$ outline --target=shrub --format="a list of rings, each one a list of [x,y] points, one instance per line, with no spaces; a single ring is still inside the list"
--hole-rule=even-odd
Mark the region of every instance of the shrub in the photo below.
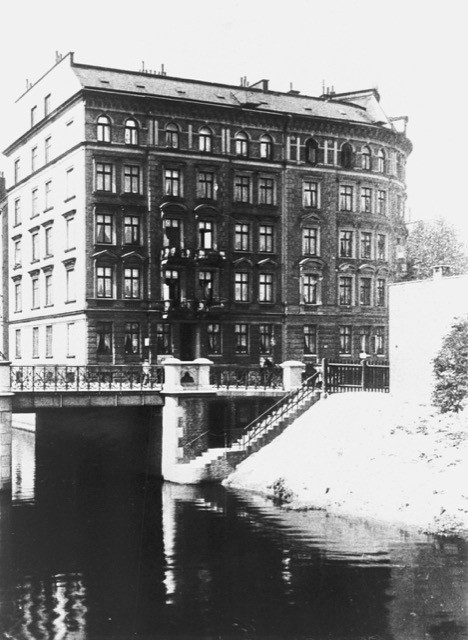
[[[433,394],[433,403],[443,412],[453,411],[457,412],[463,409],[468,399],[468,317],[456,320],[450,331],[443,340],[442,347],[439,353],[434,360],[435,384]]]
[[[278,478],[275,482],[267,487],[273,491],[272,500],[277,504],[289,503],[293,500],[294,496],[293,492],[286,487],[284,478]]]

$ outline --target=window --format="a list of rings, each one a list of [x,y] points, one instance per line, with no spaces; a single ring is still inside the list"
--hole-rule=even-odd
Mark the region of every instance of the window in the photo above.
[[[202,220],[198,222],[198,227],[199,249],[213,249],[214,244],[213,229],[213,223],[210,221],[202,221]]]
[[[250,224],[237,223],[239,224],[235,224],[234,251],[250,251]]]
[[[137,299],[141,297],[141,272],[140,268],[130,267],[132,268],[124,268],[124,298],[131,299]]]
[[[377,279],[376,298],[376,305],[380,307],[384,307],[386,303],[386,281],[382,278]]]
[[[258,186],[259,192],[259,204],[271,205],[275,204],[275,182],[273,178],[260,177]]]
[[[372,211],[372,189],[367,187],[361,187],[361,211],[371,213]]]
[[[20,159],[16,159],[14,162],[14,182],[15,184],[19,182],[20,178],[21,171],[20,164]]]
[[[342,185],[340,189],[340,211],[353,211],[353,187],[346,185]]]
[[[340,353],[348,355],[352,353],[352,326],[347,325],[339,327],[340,347]]]
[[[238,202],[249,203],[251,200],[251,180],[250,176],[242,175],[236,175],[234,185],[234,200]]]
[[[386,155],[383,149],[379,149],[377,156],[377,171],[380,173],[385,173],[386,169]]]
[[[52,181],[48,181],[45,185],[45,210],[51,209],[52,207]]]
[[[371,327],[367,326],[360,328],[359,334],[360,342],[360,352],[364,354],[370,354],[371,332]]]
[[[235,137],[235,155],[242,157],[247,157],[249,149],[248,138],[247,134],[244,132],[238,132]]]
[[[180,170],[176,169],[166,169],[164,174],[165,190],[165,194],[169,196],[182,196],[181,181],[181,174]]]
[[[177,125],[173,124],[168,124],[166,128],[165,136],[166,142],[167,147],[175,149],[179,148],[179,129]]]
[[[133,193],[137,194],[141,192],[140,167],[133,165],[124,165],[124,193]]]
[[[21,359],[22,355],[22,351],[21,346],[22,348],[21,339],[21,329],[16,329],[15,332],[15,358],[20,359]]]
[[[21,222],[21,201],[19,198],[15,200],[14,205],[14,224],[18,226]]]
[[[39,190],[36,188],[32,190],[31,212],[31,217],[36,217],[39,213]]]
[[[32,107],[30,112],[31,116],[31,127],[34,127],[38,120],[37,105],[36,105]]]
[[[385,351],[384,334],[384,327],[374,327],[374,355],[384,355]]]
[[[371,151],[369,147],[368,146],[364,146],[361,151],[361,168],[368,171],[371,170]]]
[[[371,306],[371,291],[372,279],[368,277],[364,277],[360,279],[360,304],[364,306]]]
[[[354,165],[354,153],[351,144],[346,142],[342,145],[341,150],[341,166],[346,169],[352,169]]]
[[[105,191],[109,192],[113,191],[113,165],[110,163],[105,163],[98,162],[96,165],[96,182],[95,187],[97,191]]]
[[[361,232],[361,258],[368,259],[372,259],[372,236],[371,232]]]
[[[22,243],[21,239],[18,239],[14,241],[14,256],[13,263],[14,267],[20,267],[22,263]]]
[[[235,287],[234,298],[236,302],[249,302],[250,274],[246,272],[235,272]]]
[[[140,245],[140,217],[132,215],[128,215],[124,217],[124,244],[129,245],[131,244],[136,245]]]
[[[104,214],[96,213],[96,243],[101,244],[113,244],[113,214]]]
[[[324,150],[325,154],[325,164],[331,165],[335,165],[336,163],[335,157],[336,153],[336,142],[332,140],[325,140],[325,146]]]
[[[97,140],[101,142],[111,142],[111,122],[109,117],[103,115],[98,117],[97,122]]]
[[[199,131],[198,138],[199,149],[200,151],[208,153],[212,151],[212,133],[210,129],[206,127],[202,127]]]
[[[383,234],[378,234],[377,239],[377,259],[381,260],[385,260],[386,258],[387,251],[386,244],[386,236]]]
[[[124,136],[125,144],[134,145],[138,145],[138,127],[137,122],[133,119],[128,119],[125,124],[125,129]]]
[[[207,325],[207,332],[208,352],[211,354],[221,354],[221,328],[220,324],[216,323],[211,323]]]
[[[71,322],[72,323],[67,323],[66,328],[66,341],[67,357],[75,357],[76,336],[75,335],[75,323]]]
[[[96,326],[97,340],[97,355],[112,355],[113,337],[113,328],[111,322],[97,322]]]
[[[156,326],[156,348],[158,354],[170,354],[172,350],[171,343],[171,325],[168,323],[158,323]]]
[[[140,352],[140,324],[135,322],[125,322],[124,350],[125,354],[130,355],[138,355]]]
[[[44,251],[45,257],[51,257],[53,254],[53,227],[51,225],[44,227]]]
[[[303,207],[318,208],[318,183],[311,181],[303,181]]]
[[[33,327],[32,330],[32,357],[35,358],[39,358],[39,327]]]
[[[53,356],[53,326],[51,325],[46,325],[45,330],[45,357],[48,358],[52,358]]]
[[[397,176],[401,181],[404,177],[404,167],[403,158],[402,154],[398,153],[396,155],[396,174]]]
[[[382,190],[378,190],[377,195],[377,200],[378,214],[385,215],[386,215],[387,211],[385,210],[387,209],[386,204],[386,191]]]
[[[319,146],[316,140],[312,139],[308,139],[305,144],[305,161],[311,165],[315,165],[321,161],[321,157]]]
[[[302,229],[302,250],[304,255],[319,256],[319,229],[307,227]]]
[[[75,231],[75,216],[70,216],[65,219],[66,230],[66,239],[65,237],[66,245],[66,250],[70,249],[75,248],[76,244]]]
[[[66,198],[67,200],[72,198],[75,194],[75,175],[73,167],[67,169],[66,174],[66,186],[65,184],[66,192]]]
[[[214,198],[214,172],[200,171],[198,174],[197,191],[197,195],[199,198],[212,199]]]
[[[180,285],[179,272],[173,269],[169,269],[164,272],[163,292],[163,296],[165,301],[180,302]]]
[[[44,101],[44,117],[46,117],[48,116],[50,112],[51,94],[49,94],[45,96]]]
[[[310,355],[311,354],[317,354],[317,327],[314,325],[306,325],[303,327],[304,349],[304,354]]]
[[[38,167],[38,150],[37,146],[36,146],[32,148],[31,153],[31,171],[34,172]]]
[[[244,323],[236,323],[234,326],[234,334],[235,354],[248,354],[248,340],[249,334],[248,329],[248,325]]]
[[[114,289],[114,268],[111,266],[96,266],[96,294],[98,298],[112,298]]]
[[[271,136],[267,135],[262,135],[260,138],[260,157],[263,159],[271,159],[273,155],[273,142]]]
[[[319,281],[317,275],[303,274],[302,277],[302,300],[304,304],[318,304],[318,289]]]
[[[198,282],[200,290],[200,295],[202,300],[206,301],[211,302],[213,298],[214,274],[210,271],[200,271],[198,275]]]
[[[259,350],[260,354],[265,355],[271,355],[273,350],[273,342],[274,344],[273,335],[274,329],[272,324],[259,324]]]
[[[397,216],[400,217],[404,217],[404,202],[403,197],[401,194],[397,194],[396,198],[396,202]]]
[[[261,252],[266,252],[270,253],[274,251],[274,227],[271,225],[259,225],[259,246],[258,250]]]
[[[344,276],[339,278],[339,304],[347,306],[352,305],[352,301],[353,297],[352,294],[353,278],[348,276]]]
[[[31,308],[35,309],[39,308],[40,304],[39,280],[39,279],[40,278],[36,275],[32,277],[31,283],[32,287],[32,296],[31,301],[32,299]]]
[[[340,230],[340,242],[339,253],[340,257],[344,257],[349,258],[353,257],[353,231],[347,230]]]
[[[38,260],[39,260],[39,230],[37,229],[31,233],[31,261],[34,262]]]
[[[166,218],[164,221],[164,229],[165,235],[163,240],[164,246],[171,247],[180,248],[182,244],[181,239],[182,241],[181,226],[180,221],[177,219]]]
[[[259,273],[259,284],[258,299],[260,303],[269,303],[273,302],[273,274],[269,273]]]
[[[74,266],[70,266],[66,268],[66,302],[74,302],[76,299],[76,285],[75,270]]]
[[[45,146],[44,150],[45,154],[45,163],[48,163],[51,159],[51,150],[52,140],[50,136],[45,140]]]
[[[45,299],[45,306],[53,306],[53,277],[51,272],[47,272],[44,277]]]
[[[22,310],[22,285],[21,280],[19,280],[14,283],[14,296],[15,306],[14,308],[15,312],[21,312]]]

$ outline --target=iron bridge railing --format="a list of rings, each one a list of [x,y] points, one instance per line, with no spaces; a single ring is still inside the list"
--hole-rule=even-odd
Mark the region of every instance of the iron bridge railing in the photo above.
[[[213,364],[210,370],[210,384],[219,389],[240,388],[245,389],[249,388],[254,389],[283,389],[283,371],[281,367],[273,365],[269,367],[257,365]]]
[[[37,366],[11,366],[11,390],[16,391],[38,392],[43,391],[92,391],[96,392],[111,391],[137,391],[160,390],[163,383],[164,370],[163,366],[151,365],[136,366],[128,365],[96,365],[76,366],[54,365],[42,365]]]

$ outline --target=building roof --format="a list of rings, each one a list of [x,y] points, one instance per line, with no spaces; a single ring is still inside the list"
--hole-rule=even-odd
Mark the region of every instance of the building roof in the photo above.
[[[300,95],[296,92],[284,93],[257,88],[228,85],[160,75],[154,73],[129,71],[72,63],[72,68],[83,88],[124,92],[190,101],[284,113],[369,124],[391,126],[388,118],[376,120],[369,110],[359,104],[352,104],[352,94],[345,94],[349,99],[345,100],[332,96],[315,97]],[[377,102],[374,90],[364,92]],[[353,92],[361,96],[363,92]]]

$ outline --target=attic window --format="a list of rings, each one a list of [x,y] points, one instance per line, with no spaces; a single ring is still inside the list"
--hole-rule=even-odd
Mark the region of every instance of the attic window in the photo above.
[[[100,79],[100,82],[104,84],[110,84],[109,80],[104,79]]]
[[[141,84],[136,84],[136,87],[140,88],[145,89],[145,85]]]
[[[181,89],[177,89],[177,91],[176,89],[177,93],[184,94],[186,93],[186,91]]]
[[[312,108],[308,107],[305,107],[305,110],[308,111],[312,111]]]
[[[218,95],[216,96],[220,99],[226,99],[224,95]]]

